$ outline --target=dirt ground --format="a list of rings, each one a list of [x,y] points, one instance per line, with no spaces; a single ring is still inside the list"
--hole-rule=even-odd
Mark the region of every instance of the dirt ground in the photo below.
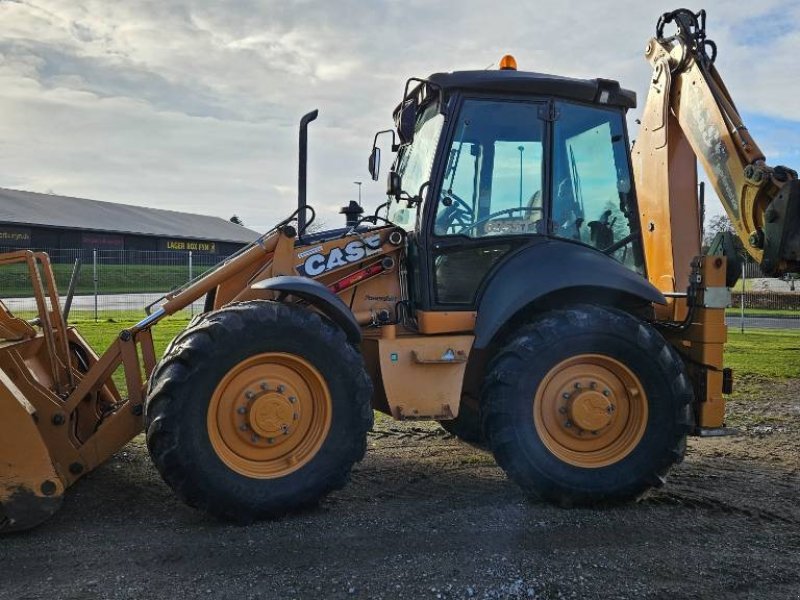
[[[0,598],[92,599],[97,598],[577,598],[800,598],[800,379],[772,381],[753,378],[742,381],[730,407],[731,423],[743,431],[739,437],[691,440],[687,460],[672,472],[667,485],[636,504],[605,510],[566,510],[526,500],[495,464],[490,454],[456,440],[432,424],[399,424],[380,418],[371,436],[367,458],[355,469],[351,483],[314,510],[277,521],[242,528],[219,523],[177,502],[151,465],[141,437],[71,490],[60,513],[37,530],[0,538]]]

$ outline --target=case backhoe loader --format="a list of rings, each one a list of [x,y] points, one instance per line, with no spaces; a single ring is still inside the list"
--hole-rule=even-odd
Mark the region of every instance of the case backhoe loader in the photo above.
[[[305,199],[306,135],[313,112],[301,121],[299,207],[291,217],[209,272],[165,296],[99,356],[65,320],[47,255],[29,250],[0,255],[0,264],[27,263],[38,304],[39,319],[28,322],[0,309],[0,530],[31,528],[56,510],[66,489],[144,430],[153,462],[165,481],[189,504],[238,523],[271,517],[311,504],[345,483],[353,464],[363,457],[375,409],[402,420],[431,419],[467,440],[485,440],[500,466],[527,493],[565,506],[625,502],[662,483],[669,468],[683,458],[687,435],[724,434],[725,393],[731,390],[731,373],[723,367],[724,312],[736,273],[732,239],[721,239],[703,256],[696,161],[705,169],[749,254],[771,275],[800,270],[800,185],[792,169],[770,166],[742,123],[714,64],[716,48],[705,36],[705,14],[681,10],[663,15],[645,53],[654,70],[638,138],[631,151],[625,113],[636,106],[635,94],[609,79],[580,80],[517,70],[513,57],[504,57],[499,70],[442,73],[408,81],[389,135],[395,156],[388,178],[388,203],[373,216],[348,207],[345,228],[310,234],[314,212]],[[205,295],[205,308],[156,360],[150,328]],[[110,376],[122,367],[128,394],[123,398]],[[381,149],[374,143],[368,165],[377,180]]]

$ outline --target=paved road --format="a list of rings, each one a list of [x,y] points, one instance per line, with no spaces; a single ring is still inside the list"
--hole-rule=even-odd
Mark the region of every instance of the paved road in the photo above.
[[[782,318],[760,317],[744,317],[744,323],[745,330],[755,328],[778,329],[800,329],[800,315],[795,318]],[[725,321],[731,329],[740,329],[742,320],[741,317],[728,316]]]
[[[132,293],[128,294],[117,294],[99,295],[97,301],[98,310],[102,312],[115,311],[131,311],[140,312],[144,316],[144,307],[159,298],[162,294],[154,293]],[[35,299],[31,298],[15,298],[3,300],[7,307],[13,312],[36,310]],[[77,295],[73,298],[72,311],[93,311],[95,307],[95,297],[91,295]],[[205,299],[201,299],[194,303],[196,310],[201,309]]]

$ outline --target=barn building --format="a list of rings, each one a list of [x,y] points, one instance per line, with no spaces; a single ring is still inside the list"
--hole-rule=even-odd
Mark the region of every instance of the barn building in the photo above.
[[[227,256],[258,237],[259,233],[218,217],[48,194],[44,194],[0,188],[0,251],[26,248],[47,250],[56,261],[60,250],[81,250],[90,253],[94,250],[183,251],[203,255]]]

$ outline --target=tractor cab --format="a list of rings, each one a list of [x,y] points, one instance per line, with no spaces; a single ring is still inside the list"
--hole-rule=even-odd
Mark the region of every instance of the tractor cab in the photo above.
[[[583,246],[595,253],[601,252],[631,270],[643,274],[644,267],[625,120],[626,111],[637,103],[634,92],[622,89],[617,82],[603,79],[581,80],[516,70],[512,57],[504,57],[500,70],[437,73],[424,80],[409,79],[404,97],[394,113],[397,135],[395,160],[388,177],[389,220],[409,231],[410,291],[417,307],[424,310],[475,310],[481,290],[504,258],[525,247],[546,242]],[[377,178],[378,155],[374,150],[370,163],[372,175]]]

